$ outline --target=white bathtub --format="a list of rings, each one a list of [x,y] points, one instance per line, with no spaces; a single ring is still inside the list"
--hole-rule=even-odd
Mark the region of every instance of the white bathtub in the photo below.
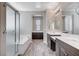
[[[17,53],[23,55],[28,48],[32,41],[31,36],[29,35],[21,35],[20,38],[19,49],[19,53]]]

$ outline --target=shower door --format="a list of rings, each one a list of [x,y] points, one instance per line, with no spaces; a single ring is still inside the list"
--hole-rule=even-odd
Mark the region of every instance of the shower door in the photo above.
[[[15,55],[16,49],[16,41],[15,38],[16,40],[15,31],[15,12],[11,7],[7,6],[6,7],[6,55],[10,56]]]

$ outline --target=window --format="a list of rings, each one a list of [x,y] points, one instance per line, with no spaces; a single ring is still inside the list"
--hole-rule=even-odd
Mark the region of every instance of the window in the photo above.
[[[36,20],[36,30],[39,31],[40,29],[40,20]]]
[[[33,29],[32,27],[33,31],[43,31],[43,17],[41,16],[33,16],[33,21],[32,25],[33,23]]]

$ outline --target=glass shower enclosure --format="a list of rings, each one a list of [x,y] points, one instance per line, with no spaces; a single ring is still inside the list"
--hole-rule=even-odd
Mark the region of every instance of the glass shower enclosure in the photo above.
[[[20,21],[19,23],[20,19],[20,17],[19,13],[14,10],[11,6],[7,5],[6,8],[6,54],[7,56],[11,56],[16,55],[16,54],[18,51],[18,45],[20,38],[20,27],[19,29],[20,25]]]

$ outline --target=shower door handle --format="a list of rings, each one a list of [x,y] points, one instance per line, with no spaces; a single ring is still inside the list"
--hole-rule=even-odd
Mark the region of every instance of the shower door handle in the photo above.
[[[3,34],[6,34],[8,32],[4,31],[3,30]]]

